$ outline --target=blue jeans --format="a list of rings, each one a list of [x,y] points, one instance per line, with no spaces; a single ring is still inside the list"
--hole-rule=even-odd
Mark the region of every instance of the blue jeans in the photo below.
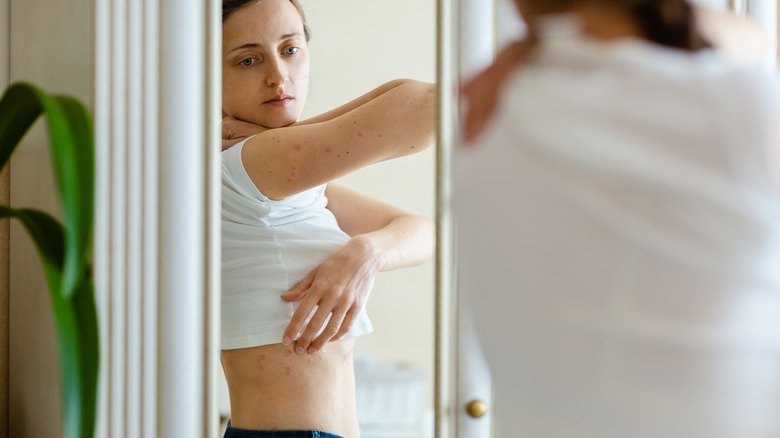
[[[271,430],[267,431],[259,430],[250,430],[233,428],[229,422],[223,438],[344,438],[339,435],[315,430]]]

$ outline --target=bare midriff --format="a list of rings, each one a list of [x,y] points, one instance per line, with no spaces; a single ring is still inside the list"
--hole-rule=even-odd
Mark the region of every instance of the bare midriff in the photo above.
[[[278,344],[222,351],[221,358],[229,389],[231,410],[231,423],[234,428],[256,430],[319,430],[351,438],[359,438],[355,402],[355,388],[352,351],[354,340],[328,342],[319,353],[298,355],[293,350],[293,346]]]

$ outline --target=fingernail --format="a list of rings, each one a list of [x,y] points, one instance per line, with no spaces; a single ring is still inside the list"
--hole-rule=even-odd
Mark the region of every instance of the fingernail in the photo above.
[[[304,352],[304,348],[299,346],[295,350],[297,354],[302,355]]]
[[[313,347],[310,347],[308,350],[309,355],[310,354],[314,354],[317,353],[317,349]]]
[[[283,339],[283,344],[285,345],[289,345],[291,343],[291,339],[289,337],[285,336]]]

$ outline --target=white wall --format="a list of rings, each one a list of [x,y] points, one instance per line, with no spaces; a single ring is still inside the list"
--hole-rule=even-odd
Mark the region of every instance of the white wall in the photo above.
[[[333,108],[387,81],[398,78],[409,78],[430,82],[435,82],[435,0],[400,0],[389,2],[358,0],[309,0],[303,2],[312,31],[310,45],[312,69],[310,90],[305,117]],[[381,359],[412,363],[429,370],[433,377],[434,296],[433,262],[428,262],[424,266],[379,274],[368,305],[368,312],[376,332],[360,339],[358,345]],[[434,153],[432,148],[421,154],[371,166],[339,181],[361,192],[373,196],[417,214],[433,218],[435,203],[435,170]]]

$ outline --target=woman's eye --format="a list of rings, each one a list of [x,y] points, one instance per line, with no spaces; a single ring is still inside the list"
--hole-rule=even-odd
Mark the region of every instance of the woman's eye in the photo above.
[[[297,54],[300,50],[300,48],[298,47],[289,47],[285,49],[284,52],[287,55],[293,55]]]
[[[257,59],[255,58],[245,58],[240,62],[242,66],[248,67],[252,65],[256,62]]]

